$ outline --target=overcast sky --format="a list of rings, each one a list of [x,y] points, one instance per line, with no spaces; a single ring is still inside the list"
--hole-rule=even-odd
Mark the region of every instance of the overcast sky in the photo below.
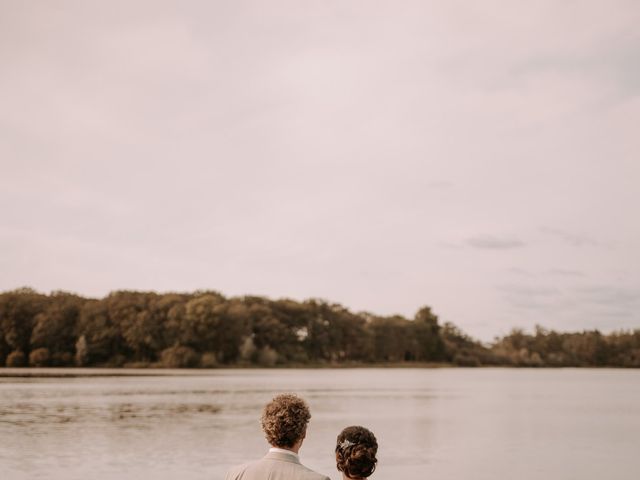
[[[537,323],[562,330],[640,328],[640,4],[636,1],[326,1],[2,1],[0,8],[0,291],[28,285],[45,292],[61,289],[98,297],[117,289],[172,291],[215,289],[227,295],[255,294],[300,299],[320,296],[355,310],[412,316],[421,305],[430,305],[443,321],[451,321],[485,341],[516,326],[530,328]]]

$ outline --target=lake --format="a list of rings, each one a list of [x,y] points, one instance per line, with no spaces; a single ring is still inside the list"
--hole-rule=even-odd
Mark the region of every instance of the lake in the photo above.
[[[379,466],[372,479],[425,478],[443,480],[472,479],[559,479],[568,480],[637,479],[640,471],[640,371],[599,369],[359,369],[158,371],[154,370],[0,370],[0,476],[4,480],[40,479],[57,480],[92,480],[121,479],[176,480],[222,479],[228,466],[261,457],[267,448],[258,423],[262,406],[277,392],[296,391],[309,402],[313,416],[300,454],[303,463],[338,480],[342,477],[335,469],[333,450],[338,432],[347,425],[360,424],[372,429],[379,441]],[[57,375],[50,377],[6,377],[25,373]]]

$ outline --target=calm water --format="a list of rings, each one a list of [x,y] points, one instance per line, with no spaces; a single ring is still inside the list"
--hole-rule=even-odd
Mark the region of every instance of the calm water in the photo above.
[[[0,378],[0,479],[102,480],[107,479],[189,480],[223,478],[227,466],[262,456],[267,448],[259,427],[260,409],[278,391],[297,391],[309,401],[313,416],[301,455],[303,463],[338,480],[332,456],[335,438],[341,427],[359,423],[372,429],[379,439],[379,469],[371,479],[426,478],[444,480],[465,479],[560,479],[567,480],[638,479],[640,474],[640,371],[617,370],[405,369],[356,370],[220,370],[173,375],[139,376],[95,376],[71,378]]]

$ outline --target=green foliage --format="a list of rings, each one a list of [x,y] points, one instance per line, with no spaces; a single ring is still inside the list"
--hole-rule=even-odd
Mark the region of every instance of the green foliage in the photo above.
[[[430,307],[423,307],[415,315],[412,327],[413,333],[412,351],[416,360],[423,361],[443,361],[445,358],[445,346],[444,341],[440,334],[440,329],[437,316],[433,314]]]
[[[82,307],[76,333],[78,337],[84,336],[86,344],[86,361],[82,364],[87,365],[103,365],[109,363],[110,359],[121,353],[123,342],[119,324],[114,323],[122,319],[114,318],[115,311],[109,309],[110,303],[114,300],[110,296],[102,300],[88,300]]]
[[[0,327],[3,333],[4,343],[13,350],[18,350],[25,352],[29,350],[31,333],[34,327],[35,319],[37,315],[45,310],[49,299],[44,295],[42,295],[29,288],[24,288],[11,291],[0,295]]]
[[[175,345],[164,350],[161,354],[161,358],[162,366],[170,368],[190,368],[198,366],[198,355],[192,348],[179,345]]]
[[[50,365],[51,356],[48,348],[39,348],[32,351],[29,356],[29,366],[36,367],[45,367]]]
[[[6,367],[22,367],[26,366],[26,356],[21,350],[17,350],[12,352],[7,356],[6,363]]]
[[[410,325],[409,321],[399,316],[391,317],[378,317],[373,319],[369,324],[372,334],[374,358],[378,361],[387,362],[401,362],[407,360],[416,360],[412,357],[411,348],[412,338],[408,334]]]
[[[591,366],[600,367],[604,366],[615,367],[640,367],[640,330],[625,332],[616,332],[606,336],[596,330],[577,333],[561,333],[547,330],[537,325],[534,334],[528,334],[519,329],[512,330],[510,334],[496,341],[491,350],[509,364],[517,366],[530,366],[578,367]]]
[[[31,333],[30,348],[49,352],[49,357],[45,362],[38,360],[42,365],[65,366],[73,365],[73,346],[76,340],[76,332],[80,311],[85,301],[80,297],[64,292],[55,292],[51,296],[44,310],[35,316],[33,329]],[[29,363],[33,364],[31,354]]]
[[[264,346],[258,353],[257,360],[259,365],[266,367],[273,367],[277,363],[278,359],[278,355],[277,351],[272,348],[268,346]]]
[[[216,354],[212,352],[206,352],[202,354],[200,361],[200,366],[203,368],[214,368],[218,366],[218,362]]]
[[[640,367],[640,330],[604,335],[597,331],[561,333],[537,327],[532,334],[516,329],[488,346],[471,338],[451,323],[441,324],[429,306],[422,307],[411,320],[398,315],[386,317],[365,313],[354,313],[340,305],[317,299],[300,302],[288,299],[275,300],[254,296],[228,298],[215,291],[158,294],[152,292],[116,291],[102,299],[88,299],[64,292],[43,295],[29,288],[0,293],[0,365],[15,366],[117,366],[127,365],[216,368],[229,365],[262,366],[316,364],[337,365],[359,363],[423,363],[445,362],[468,367],[486,365],[537,366],[595,366]]]

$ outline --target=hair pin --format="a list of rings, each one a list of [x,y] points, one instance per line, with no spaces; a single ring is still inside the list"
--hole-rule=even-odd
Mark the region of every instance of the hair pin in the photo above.
[[[351,446],[355,445],[355,443],[350,441],[347,439],[346,439],[340,443],[340,448],[343,449],[347,448]]]

